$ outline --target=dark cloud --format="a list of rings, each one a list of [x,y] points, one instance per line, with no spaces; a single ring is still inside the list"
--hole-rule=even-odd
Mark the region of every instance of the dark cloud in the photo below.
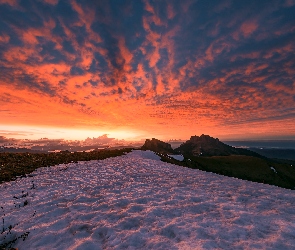
[[[77,103],[77,100],[71,99],[70,100],[67,96],[63,96],[62,99],[62,101],[66,104],[73,105]]]
[[[10,141],[9,139],[4,136],[0,136],[0,143],[6,143]]]
[[[78,13],[74,11],[71,4],[70,5],[70,1],[58,1],[58,4],[54,6],[54,10],[57,15],[58,19],[59,18],[67,24],[67,27],[71,27],[72,24],[77,20],[78,20]]]
[[[75,52],[75,50],[71,42],[72,41],[68,41],[66,40],[62,42],[63,48],[64,51],[74,54]]]
[[[70,71],[71,75],[83,75],[84,74],[84,70],[81,68],[76,66],[72,66]]]
[[[26,89],[49,95],[50,96],[54,96],[56,95],[56,91],[54,87],[45,79],[41,79],[37,78],[34,74],[29,74],[21,69],[14,69],[2,67],[2,72],[6,72],[5,73],[0,75],[0,80],[12,83],[16,88],[21,89]],[[15,71],[19,72],[18,74],[14,74]]]

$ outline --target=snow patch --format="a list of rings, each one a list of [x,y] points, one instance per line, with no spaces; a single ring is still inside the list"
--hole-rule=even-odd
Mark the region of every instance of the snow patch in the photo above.
[[[184,159],[183,155],[167,155],[170,157],[175,159],[179,161],[183,161]]]
[[[161,159],[162,158],[157,155],[152,151],[148,150],[144,151],[140,150],[132,150],[132,152],[131,152],[125,155],[127,155],[127,156],[132,158],[137,157],[144,159],[148,159],[160,161]]]

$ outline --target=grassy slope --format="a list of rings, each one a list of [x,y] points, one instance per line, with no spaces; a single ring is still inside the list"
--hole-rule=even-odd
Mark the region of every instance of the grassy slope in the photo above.
[[[242,179],[257,182],[274,185],[285,188],[291,189],[295,189],[295,163],[292,168],[289,163],[285,163],[265,158],[260,158],[251,156],[237,155],[232,155],[228,156],[199,157],[188,157],[182,162],[172,159],[166,157],[162,157],[162,160],[167,162],[192,168],[198,169],[223,175]],[[277,172],[276,174],[271,168],[272,166]],[[190,162],[188,158],[191,160]]]
[[[68,152],[52,153],[47,154],[43,153],[0,153],[0,183],[13,180],[19,176],[24,176],[32,172],[36,169],[40,167],[52,166],[58,164],[74,162],[80,161],[99,160],[122,155],[126,152],[129,152],[133,149],[129,148],[128,149],[124,149],[104,150],[88,152],[78,152],[72,153]]]

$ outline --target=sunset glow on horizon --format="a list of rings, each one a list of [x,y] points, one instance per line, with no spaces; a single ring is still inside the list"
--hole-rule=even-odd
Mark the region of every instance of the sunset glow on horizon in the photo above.
[[[295,0],[245,1],[203,1],[199,0],[169,1],[144,0],[140,1],[43,0],[0,0],[0,136],[25,139],[58,138],[78,140],[107,134],[117,139],[136,140],[153,137],[164,140],[175,139],[188,139],[192,135],[206,134],[223,139],[295,139]]]

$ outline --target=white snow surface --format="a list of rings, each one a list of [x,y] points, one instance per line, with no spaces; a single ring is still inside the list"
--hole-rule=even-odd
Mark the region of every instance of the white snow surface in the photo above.
[[[14,239],[26,232],[30,232],[24,242],[21,238],[12,246],[21,249],[159,249],[295,249],[295,192],[287,189],[241,180],[161,162],[154,153],[147,151],[134,151],[126,155],[103,160],[63,164],[47,168],[40,168],[29,177],[6,183],[0,185],[0,203],[5,232],[0,235],[0,245],[4,243],[4,235],[6,235],[5,241]],[[13,226],[11,233],[7,234],[9,225]],[[23,206],[26,200],[28,204]]]
[[[273,167],[269,167],[276,173],[277,173],[276,169]]]
[[[172,158],[173,158],[179,161],[183,161],[184,159],[183,155],[167,155],[170,156]]]

